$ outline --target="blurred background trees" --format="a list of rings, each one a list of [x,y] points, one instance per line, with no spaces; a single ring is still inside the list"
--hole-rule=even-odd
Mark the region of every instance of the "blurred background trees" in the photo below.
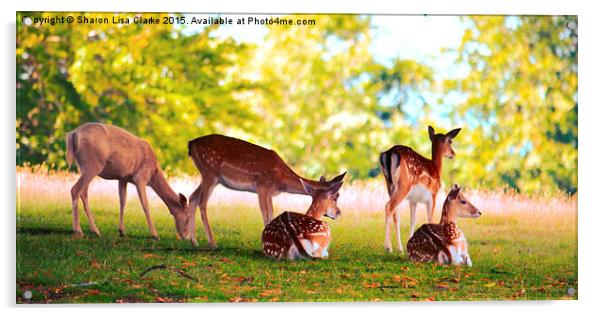
[[[315,26],[270,27],[261,46],[214,35],[220,26],[210,26],[192,34],[181,27],[101,24],[38,26],[26,25],[17,16],[17,164],[46,164],[51,168],[66,169],[64,139],[66,132],[87,121],[98,121],[121,126],[146,139],[153,145],[163,167],[172,172],[197,173],[186,155],[187,141],[212,132],[238,137],[274,149],[299,172],[310,177],[329,176],[348,169],[355,179],[379,177],[378,154],[394,144],[406,144],[430,158],[430,146],[426,130],[429,123],[442,132],[455,126],[464,128],[454,145],[458,154],[454,161],[445,165],[444,180],[459,182],[471,187],[510,188],[522,192],[577,192],[577,20],[573,17],[470,17],[463,40],[456,48],[457,64],[467,69],[467,76],[451,80],[437,80],[432,68],[413,60],[394,59],[386,65],[378,62],[368,49],[374,36],[370,17],[347,15],[320,15]],[[423,94],[438,94],[440,101],[428,103]],[[458,101],[450,105],[442,100],[451,95]],[[30,17],[56,15],[52,13],[27,13]],[[85,14],[90,17],[112,14]]]

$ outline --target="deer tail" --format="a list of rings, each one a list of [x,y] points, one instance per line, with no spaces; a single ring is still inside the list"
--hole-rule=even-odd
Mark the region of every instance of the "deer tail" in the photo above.
[[[392,157],[394,155],[398,155],[390,150],[380,154],[379,160],[381,169],[385,178],[389,195],[391,195],[393,187],[393,184],[391,168],[393,167],[391,161],[392,161]],[[397,167],[399,163],[399,159],[395,159],[397,163]],[[394,158],[399,158],[397,157],[393,157]]]
[[[75,160],[75,154],[77,153],[78,147],[77,141],[78,141],[77,137],[77,133],[74,131],[67,133],[66,140],[66,146],[67,150],[66,157],[68,166],[74,165],[73,164]]]
[[[192,147],[194,140],[192,140],[188,142],[188,156],[191,157],[192,157]]]

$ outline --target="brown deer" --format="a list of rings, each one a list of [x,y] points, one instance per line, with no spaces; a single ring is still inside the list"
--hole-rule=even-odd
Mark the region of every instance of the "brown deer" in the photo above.
[[[399,251],[403,253],[400,231],[399,212],[395,209],[404,199],[408,199],[410,203],[411,226],[409,237],[413,234],[416,221],[416,203],[426,203],[428,222],[432,224],[437,193],[440,187],[440,180],[442,168],[443,157],[454,159],[455,153],[452,148],[452,139],[456,137],[461,129],[457,128],[445,134],[436,134],[433,128],[429,126],[428,131],[432,146],[432,159],[427,159],[410,148],[402,145],[397,145],[380,154],[380,165],[386,181],[387,188],[390,198],[385,207],[386,217],[385,250],[392,252],[390,237],[390,222],[393,217]]]
[[[410,239],[407,245],[408,253],[410,260],[418,262],[430,262],[435,261],[440,264],[451,264],[472,266],[472,262],[468,253],[468,245],[463,233],[456,225],[456,220],[458,217],[471,218],[476,218],[480,217],[481,213],[477,208],[470,203],[460,191],[460,187],[455,183],[444,202],[440,224],[428,224],[422,225]]]
[[[97,123],[86,123],[68,133],[66,138],[67,146],[67,163],[71,165],[76,162],[81,174],[80,178],[71,189],[73,218],[73,230],[76,235],[83,236],[79,221],[78,200],[81,198],[89,223],[91,231],[97,235],[101,235],[96,225],[88,203],[88,185],[96,175],[109,180],[119,180],[119,190],[120,211],[119,220],[119,232],[121,236],[125,236],[124,209],[126,202],[126,196],[127,182],[132,183],[136,186],[139,198],[143,208],[151,235],[155,240],[159,238],[150,216],[150,210],[146,193],[147,184],[154,190],[167,206],[175,221],[178,237],[186,237],[188,233],[188,206],[186,197],[173,191],[167,182],[153,150],[148,142],[118,127]]]
[[[196,247],[195,215],[196,207],[199,207],[209,246],[215,247],[215,243],[207,217],[207,202],[214,188],[218,183],[230,189],[257,193],[264,224],[267,225],[272,219],[273,214],[272,197],[283,192],[306,195],[308,194],[299,180],[303,180],[317,190],[325,190],[343,179],[344,173],[327,182],[314,181],[302,178],[293,171],[279,156],[276,152],[239,139],[216,134],[212,134],[194,139],[188,143],[189,155],[202,175],[202,182],[190,197],[190,216],[189,239]]]
[[[295,260],[301,258],[323,258],[328,257],[328,248],[330,243],[331,237],[330,229],[328,223],[319,220],[324,216],[335,219],[339,216],[341,212],[337,206],[338,191],[341,187],[343,183],[342,181],[332,184],[328,189],[316,189],[302,179],[300,181],[308,194],[312,196],[312,203],[305,215],[299,213],[289,212],[285,212],[277,217],[266,226],[262,234],[262,238],[263,252],[266,256],[277,259],[281,259],[286,258],[290,260]]]

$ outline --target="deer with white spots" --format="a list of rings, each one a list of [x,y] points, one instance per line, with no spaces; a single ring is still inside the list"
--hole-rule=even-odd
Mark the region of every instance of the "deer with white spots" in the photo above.
[[[468,245],[463,233],[457,226],[456,221],[458,217],[469,218],[476,218],[480,217],[481,213],[476,207],[472,205],[460,191],[460,187],[455,183],[445,201],[443,207],[440,224],[428,224],[422,225],[410,239],[407,245],[408,253],[410,260],[418,262],[436,262],[439,264],[451,264],[472,266],[472,262],[468,252]]]
[[[454,159],[455,153],[452,148],[452,139],[456,137],[461,129],[457,128],[445,134],[436,134],[433,128],[429,125],[428,129],[429,137],[432,143],[432,158],[428,159],[417,153],[409,147],[397,145],[380,154],[380,166],[385,178],[388,192],[390,198],[385,207],[386,216],[385,249],[390,252],[392,251],[390,236],[390,227],[392,218],[396,232],[398,251],[403,252],[400,230],[399,214],[397,207],[404,199],[408,199],[410,203],[410,238],[413,234],[416,222],[416,209],[417,203],[425,203],[429,223],[433,223],[436,196],[441,184],[440,180],[442,168],[443,157]]]
[[[328,249],[331,238],[331,234],[329,226],[326,222],[319,220],[324,216],[335,219],[339,216],[341,212],[336,203],[339,195],[338,191],[343,184],[342,180],[332,184],[327,189],[317,189],[302,179],[300,181],[306,191],[312,198],[312,203],[305,215],[303,214],[291,212],[285,212],[278,216],[265,227],[262,236],[263,252],[266,256],[277,259],[284,259],[295,260],[301,258],[323,258],[328,257]]]
[[[212,134],[194,139],[188,143],[189,155],[200,172],[202,179],[201,183],[189,198],[190,204],[189,240],[196,246],[198,245],[196,238],[195,223],[196,208],[199,207],[209,246],[214,247],[216,246],[207,216],[207,202],[215,186],[221,184],[230,189],[257,193],[264,224],[268,225],[272,219],[273,214],[272,197],[284,192],[298,194],[309,195],[300,181],[302,180],[317,190],[326,190],[343,179],[345,172],[329,181],[315,181],[303,178],[296,174],[283,160],[276,152],[236,138],[216,134]]]
[[[80,197],[92,231],[100,237],[100,232],[96,225],[88,203],[88,187],[93,178],[97,176],[110,180],[118,180],[120,208],[119,223],[119,234],[125,237],[124,210],[127,196],[126,192],[128,182],[135,184],[151,235],[155,240],[159,238],[150,216],[150,209],[146,193],[146,187],[150,186],[165,203],[174,219],[178,238],[188,236],[188,204],[185,196],[174,192],[167,182],[151,145],[146,141],[118,127],[97,123],[86,123],[68,133],[66,138],[67,156],[67,162],[70,166],[74,161],[80,170],[81,176],[71,189],[73,218],[73,231],[78,237],[83,235],[79,221],[78,201]]]

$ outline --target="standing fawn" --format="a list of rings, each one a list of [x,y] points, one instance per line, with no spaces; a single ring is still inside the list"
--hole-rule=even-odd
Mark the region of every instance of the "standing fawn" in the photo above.
[[[472,218],[478,218],[482,213],[468,201],[460,191],[460,187],[455,183],[445,201],[443,207],[440,224],[428,224],[422,225],[408,242],[407,247],[408,253],[410,260],[418,262],[430,262],[435,261],[439,264],[452,264],[472,266],[472,262],[468,253],[468,247],[467,242],[462,231],[457,227],[456,222],[457,217]]]
[[[300,181],[306,191],[312,198],[312,203],[305,215],[299,213],[289,212],[285,212],[277,217],[266,226],[262,234],[263,253],[270,258],[281,259],[286,258],[290,260],[295,260],[301,258],[323,258],[328,257],[328,248],[330,243],[331,237],[330,229],[327,223],[320,220],[323,215],[332,219],[336,219],[341,213],[336,203],[339,195],[338,191],[342,185],[342,181],[334,183],[328,189],[316,189],[302,179]]]
[[[221,135],[213,134],[194,139],[188,143],[189,155],[202,175],[202,182],[190,197],[190,205],[189,240],[197,247],[195,224],[195,213],[197,206],[199,207],[209,246],[215,248],[215,243],[207,217],[207,202],[214,188],[218,183],[230,189],[257,193],[264,224],[267,225],[272,219],[273,214],[272,197],[282,192],[308,195],[300,180],[304,181],[317,190],[326,190],[343,179],[344,173],[327,182],[314,181],[302,178],[293,171],[279,156],[275,151],[266,149],[242,140]]]
[[[416,203],[425,203],[429,223],[433,222],[434,209],[436,200],[436,195],[440,187],[440,180],[442,168],[443,157],[454,159],[455,153],[452,148],[452,139],[456,137],[461,129],[457,128],[445,134],[436,134],[433,128],[429,125],[428,129],[429,137],[432,143],[432,159],[427,159],[410,148],[402,145],[397,145],[380,154],[380,165],[385,178],[388,192],[390,198],[385,207],[386,216],[385,249],[390,252],[392,251],[390,236],[390,230],[391,218],[393,218],[399,251],[403,252],[400,230],[399,213],[396,208],[404,199],[408,199],[410,203],[411,224],[409,238],[413,234],[416,221]]]
[[[73,216],[73,232],[79,236],[83,235],[79,222],[78,199],[81,198],[92,232],[100,236],[100,232],[96,226],[94,219],[89,207],[87,193],[89,184],[96,175],[106,179],[119,181],[119,199],[120,203],[119,232],[121,236],[125,236],[124,215],[124,209],[126,202],[127,182],[135,184],[151,235],[155,240],[159,238],[150,216],[150,210],[146,193],[146,186],[150,185],[167,206],[175,221],[178,238],[188,236],[188,207],[186,197],[173,191],[167,182],[155,155],[149,143],[122,129],[114,126],[97,123],[85,123],[67,134],[67,161],[70,166],[75,161],[82,175],[71,189]]]

